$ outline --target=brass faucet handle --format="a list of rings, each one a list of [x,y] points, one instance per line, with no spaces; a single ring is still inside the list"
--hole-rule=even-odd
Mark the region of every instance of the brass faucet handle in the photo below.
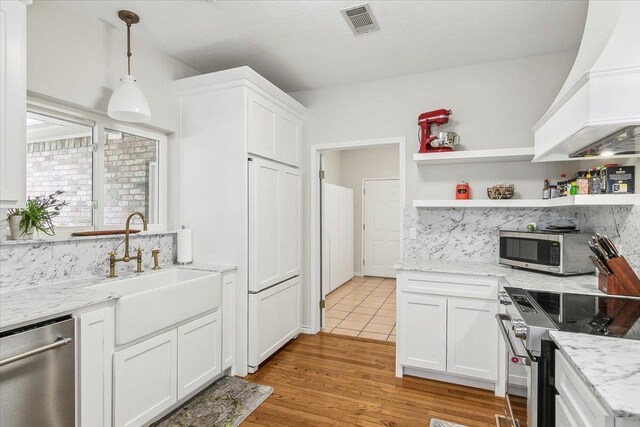
[[[157,270],[160,269],[159,264],[159,254],[160,250],[158,249],[153,249],[152,252],[153,259],[154,263],[153,270]]]
[[[142,250],[139,246],[136,250],[137,253],[136,258],[135,257],[137,263],[136,268],[136,273],[140,273],[143,271],[142,268]]]
[[[109,251],[108,254],[110,257],[114,257],[116,256],[116,252],[114,251]]]

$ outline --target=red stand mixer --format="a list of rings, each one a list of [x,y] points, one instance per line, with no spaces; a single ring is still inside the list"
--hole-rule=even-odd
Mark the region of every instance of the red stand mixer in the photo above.
[[[420,140],[420,153],[436,152],[453,151],[453,147],[459,144],[459,135],[453,132],[440,132],[432,134],[432,126],[440,126],[448,123],[452,111],[447,109],[440,109],[428,112],[419,115],[418,120]]]

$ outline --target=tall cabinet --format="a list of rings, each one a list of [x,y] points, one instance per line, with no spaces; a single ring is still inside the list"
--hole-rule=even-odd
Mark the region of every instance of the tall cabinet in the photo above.
[[[261,362],[299,333],[301,313],[301,293],[299,276],[301,272],[301,130],[304,107],[249,67],[242,67],[179,80],[174,83],[180,97],[180,223],[192,229],[194,262],[234,264],[238,266],[235,291],[236,323],[235,350],[237,375],[245,375],[248,370],[254,371]]]
[[[26,15],[26,7],[32,1],[8,0],[1,0],[0,5],[0,208],[10,208],[21,207],[25,204],[26,192]]]

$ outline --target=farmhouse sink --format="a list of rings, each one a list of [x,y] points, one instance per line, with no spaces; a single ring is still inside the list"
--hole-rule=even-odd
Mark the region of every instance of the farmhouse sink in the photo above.
[[[173,269],[157,272],[152,272],[139,276],[106,282],[89,288],[112,292],[120,296],[115,305],[115,337],[116,345],[122,345],[142,337],[215,309],[221,305],[221,273],[207,272],[181,269]]]

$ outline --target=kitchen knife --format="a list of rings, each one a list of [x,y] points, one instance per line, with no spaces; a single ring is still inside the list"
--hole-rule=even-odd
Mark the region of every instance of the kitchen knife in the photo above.
[[[611,248],[609,242],[605,240],[603,236],[598,236],[596,241],[604,251],[610,259],[616,256],[614,249]]]
[[[601,253],[602,257],[602,261],[606,263],[609,259],[609,257],[606,251],[600,244],[596,242],[594,245],[595,249],[599,251]]]
[[[588,244],[588,245],[590,249],[598,259],[604,263],[606,263],[606,258],[605,260],[604,256],[601,251],[597,248],[593,242],[589,241]]]
[[[616,246],[611,239],[607,236],[603,236],[602,238],[613,253],[615,258],[620,256],[620,254]]]
[[[598,269],[602,274],[606,275],[610,275],[612,274],[609,268],[600,260],[596,257],[592,255],[589,257],[592,262]]]

